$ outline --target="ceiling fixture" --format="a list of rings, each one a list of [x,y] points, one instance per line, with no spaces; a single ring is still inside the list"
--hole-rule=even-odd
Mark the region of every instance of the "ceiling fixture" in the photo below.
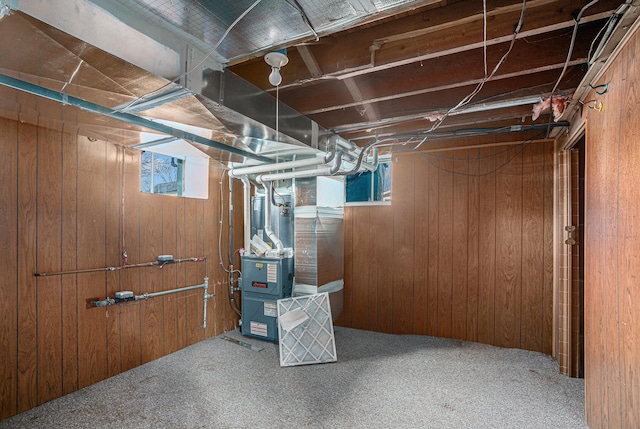
[[[280,68],[286,65],[289,61],[286,55],[286,50],[278,50],[280,51],[269,52],[264,56],[265,62],[271,66],[272,70],[269,76],[269,81],[272,85],[276,87],[280,85],[282,81],[282,77],[280,74]]]

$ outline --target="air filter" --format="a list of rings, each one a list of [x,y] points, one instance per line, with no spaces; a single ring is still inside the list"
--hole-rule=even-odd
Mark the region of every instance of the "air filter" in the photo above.
[[[280,359],[280,366],[291,366],[332,362],[337,361],[334,333],[329,298],[327,293],[311,295],[277,300]]]

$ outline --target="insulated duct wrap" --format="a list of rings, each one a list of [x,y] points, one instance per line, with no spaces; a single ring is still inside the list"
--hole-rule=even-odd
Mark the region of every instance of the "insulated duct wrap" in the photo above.
[[[343,237],[344,215],[344,181],[340,179],[321,177],[295,180],[295,204],[294,223],[295,237],[294,242],[295,256],[296,290],[302,290],[298,285],[306,287],[306,292],[321,292],[323,287],[327,289],[341,290],[344,273],[344,241]]]
[[[295,220],[295,262],[296,282],[308,285],[319,287],[332,282],[343,279],[344,268],[343,233],[343,208],[331,208],[312,206],[304,206],[296,207]]]

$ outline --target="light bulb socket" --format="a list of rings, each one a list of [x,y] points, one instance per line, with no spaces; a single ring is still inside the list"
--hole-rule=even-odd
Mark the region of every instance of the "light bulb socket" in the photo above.
[[[280,74],[280,68],[284,66],[289,62],[288,58],[284,52],[277,51],[267,53],[264,57],[265,62],[271,66],[272,70],[269,76],[269,82],[274,86],[278,86],[282,82],[282,78]]]

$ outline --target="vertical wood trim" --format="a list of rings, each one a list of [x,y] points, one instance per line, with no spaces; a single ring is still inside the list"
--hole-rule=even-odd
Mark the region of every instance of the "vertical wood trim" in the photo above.
[[[453,253],[452,257],[453,269],[452,292],[452,327],[451,336],[456,339],[465,340],[467,336],[468,274],[468,247],[469,237],[468,233],[469,207],[469,150],[460,150],[453,153],[454,160],[453,193],[453,222],[452,241]]]
[[[62,270],[75,270],[77,266],[76,262],[77,248],[77,140],[74,134],[64,133],[62,137],[63,165],[62,190],[63,194],[62,199]],[[69,275],[62,278],[62,369],[63,373],[62,388],[62,394],[68,394],[78,389],[78,357],[77,344],[78,338],[77,275]]]
[[[426,169],[428,173],[427,183],[428,199],[428,214],[427,212],[429,226],[428,231],[428,242],[427,264],[428,271],[427,286],[428,306],[427,313],[428,317],[427,322],[427,335],[437,335],[438,329],[438,289],[439,267],[439,206],[438,202],[440,185],[439,184],[440,175],[438,169],[433,166],[427,159],[421,158],[421,168]]]
[[[620,137],[620,118],[622,113],[621,104],[624,91],[612,91],[607,98],[610,108],[605,118],[604,130],[605,150],[605,158],[600,160],[605,170],[605,184],[602,197],[605,201],[604,222],[606,226],[602,243],[605,250],[604,279],[602,294],[603,315],[605,342],[606,402],[608,406],[606,424],[610,427],[621,427],[622,409],[620,402],[620,369],[619,314],[618,295],[620,286],[618,282],[619,264],[618,244],[619,232],[618,218],[619,192],[624,185],[620,183],[619,172],[619,163],[621,156],[619,147]],[[609,78],[615,82],[622,82],[622,70],[626,67],[624,54],[620,61],[620,66],[613,69]]]
[[[621,101],[620,105],[626,107],[621,113],[619,172],[619,181],[620,187],[618,213],[619,231],[618,254],[619,283],[617,300],[619,315],[620,377],[620,406],[622,427],[640,427],[640,383],[638,379],[638,368],[640,368],[640,355],[637,341],[640,331],[640,315],[638,311],[640,300],[640,289],[637,281],[640,276],[640,257],[639,232],[640,218],[638,212],[639,190],[638,186],[640,158],[637,142],[640,91],[637,84],[640,68],[638,64],[640,52],[640,38],[636,35],[625,50],[625,60],[622,81],[633,83],[625,88],[625,92],[620,94]],[[636,124],[632,129],[625,129],[630,124]]]
[[[106,143],[105,172],[105,262],[107,266],[119,266],[122,261],[121,252],[122,246],[121,242],[122,230],[121,201],[123,150],[119,147],[111,143]],[[107,355],[108,377],[122,373],[121,328],[121,322],[122,306],[111,307],[107,312]],[[116,292],[121,290],[121,272],[110,272],[106,274],[107,284],[107,296],[114,296]]]
[[[0,278],[0,325],[4,326],[0,331],[0,359],[3,363],[0,367],[0,377],[3,381],[0,385],[0,420],[7,418],[17,413],[18,397],[17,393],[18,365],[18,275],[18,215],[17,211],[18,203],[18,123],[0,118],[0,149],[2,153],[0,160],[0,179],[4,185],[0,189],[0,236],[4,238],[0,242],[0,250],[3,256],[0,260],[0,272],[4,273]]]
[[[36,271],[37,169],[37,127],[21,123],[18,126],[18,243],[18,300],[17,304],[18,320],[18,413],[23,412],[37,405],[37,356],[36,345],[37,331],[36,308],[36,283],[34,275]]]
[[[454,162],[449,160],[455,156],[453,151],[440,152],[441,159],[432,159],[432,164],[436,166],[439,171],[438,210],[439,210],[438,221],[438,274],[437,279],[438,285],[437,336],[451,337],[452,333],[453,274],[454,269],[453,258],[453,238],[454,176]]]
[[[123,184],[124,204],[120,215],[124,217],[123,226],[122,251],[127,251],[129,262],[133,264],[143,262],[140,253],[140,220],[139,216],[140,208],[140,152],[132,149],[124,149],[124,180]],[[141,352],[141,302],[120,307],[121,333],[121,367],[123,372],[142,364]],[[140,281],[141,269],[128,269],[121,272],[121,280],[123,287],[137,295],[142,293]]]
[[[415,212],[414,216],[415,220],[415,255],[428,255],[429,251],[429,169],[423,167],[425,161],[417,156],[415,160],[416,165],[415,172]],[[415,334],[423,335],[427,335],[428,331],[429,305],[429,264],[425,261],[422,263],[414,263],[414,280],[415,284],[414,291],[414,326],[413,330]],[[371,234],[376,234],[377,230],[373,230]]]
[[[343,311],[336,323],[343,326],[351,327],[352,314],[352,310],[351,306],[353,290],[353,252],[354,252],[352,239],[353,235],[353,221],[355,207],[345,207],[344,212],[344,277],[344,296]]]
[[[187,243],[186,226],[187,222],[186,205],[186,199],[180,199],[177,204],[177,254],[179,258],[187,258]],[[179,302],[177,318],[177,340],[178,348],[181,349],[188,345],[187,324],[187,292],[176,293],[176,298]],[[187,286],[186,277],[186,269],[188,264],[178,265],[177,274],[177,279],[176,288]]]
[[[523,154],[523,191],[526,196],[523,200],[522,233],[522,271],[521,330],[522,336],[521,347],[528,350],[542,352],[543,323],[542,318],[544,283],[544,175],[539,173],[544,171],[544,145],[539,143],[530,145]]]
[[[480,170],[479,187],[480,202],[479,211],[479,267],[478,314],[478,341],[489,344],[494,344],[495,338],[494,324],[495,316],[495,306],[496,238],[495,208],[496,190],[496,176],[494,172],[496,167],[495,156],[495,148],[480,149],[480,157],[487,157]]]
[[[78,270],[104,266],[106,260],[104,243],[106,242],[105,219],[105,169],[106,145],[102,142],[90,141],[85,137],[78,137],[78,233]],[[107,293],[105,272],[78,274],[78,296],[77,307],[79,311],[78,318],[78,387],[83,388],[106,378],[108,373],[107,358],[107,341],[106,308],[92,308],[86,303],[93,299],[103,299]]]
[[[162,203],[163,234],[162,239],[162,254],[167,254],[176,255],[177,235],[176,236],[177,212],[177,207],[176,198],[163,198]],[[164,312],[163,316],[166,353],[172,353],[178,350],[177,339],[177,304],[176,295],[167,295],[162,298],[164,302]],[[162,278],[163,290],[173,289],[177,281],[177,274],[178,266],[170,264],[162,268]]]
[[[154,261],[162,252],[162,230],[155,227],[156,221],[163,225],[162,214],[162,195],[140,193],[140,254],[143,261]],[[142,363],[150,362],[164,355],[164,348],[163,299],[151,299],[141,302],[141,317]],[[162,271],[159,267],[141,268],[141,286],[143,293],[150,293],[162,291]]]
[[[467,313],[467,334],[466,339],[470,341],[478,341],[478,298],[479,276],[479,205],[481,197],[479,193],[479,150],[469,150],[469,197],[468,220],[468,268],[467,266],[468,283],[467,302],[468,306]]]
[[[36,241],[37,245],[36,250],[37,272],[53,272],[61,270],[62,225],[61,221],[62,209],[62,139],[60,133],[39,128],[38,133],[37,182]],[[62,395],[62,309],[60,297],[62,296],[62,278],[56,276],[36,279],[37,362],[38,405]]]
[[[369,300],[370,278],[370,271],[365,268],[353,273],[352,282],[352,310],[353,316],[352,327],[359,329],[367,329],[369,324]],[[368,267],[370,263],[370,251],[372,244],[370,232],[369,207],[356,207],[353,226],[353,246],[354,250],[352,258],[354,266],[363,267]]]
[[[373,207],[370,212],[371,230],[375,232],[375,244],[371,246],[373,248],[372,259],[368,264],[372,269],[372,279],[375,284],[375,289],[377,296],[377,326],[373,329],[382,332],[390,333],[392,329],[393,319],[393,308],[392,304],[393,300],[393,272],[387,264],[377,263],[379,261],[388,261],[392,260],[392,250],[390,245],[393,241],[394,232],[393,227],[393,210],[391,206],[383,206],[381,207]],[[350,231],[345,228],[346,233],[350,235]],[[380,245],[383,243],[387,245]]]
[[[520,323],[521,275],[522,252],[521,248],[522,222],[522,156],[516,156],[520,148],[516,147],[512,150],[502,153],[496,157],[497,167],[501,167],[496,176],[496,315],[495,323],[496,344],[505,347],[517,347],[520,343]]]
[[[196,200],[196,209],[197,235],[195,256],[200,256],[204,255],[204,244],[205,240],[204,221],[204,200]],[[204,337],[203,321],[204,319],[204,294],[202,290],[196,290],[195,293],[198,309],[195,313],[198,315],[196,324],[194,324],[195,342],[203,341]],[[204,264],[200,263],[194,263],[195,273],[196,277],[193,281],[192,285],[202,284],[204,279]],[[226,244],[229,240],[228,219],[228,213],[221,218],[227,220],[226,226],[222,224],[219,224],[223,231],[223,239]],[[224,182],[223,184],[223,193],[224,191]]]
[[[393,304],[393,332],[399,334],[408,334],[413,333],[413,290],[414,236],[413,232],[414,218],[414,156],[399,156],[398,161],[392,170],[392,199],[394,231],[393,243],[394,253]]]
[[[605,345],[605,335],[601,334],[603,330],[602,321],[606,309],[601,307],[602,278],[599,273],[605,257],[603,242],[603,226],[601,221],[604,217],[604,202],[601,197],[606,180],[603,169],[599,165],[599,159],[603,159],[605,155],[605,145],[599,143],[603,141],[602,133],[588,125],[587,129],[586,150],[585,160],[586,164],[585,227],[585,385],[587,421],[590,427],[598,428],[605,427],[606,407],[601,406],[607,399],[605,390],[606,380],[603,353]]]
[[[543,194],[544,202],[544,243],[543,258],[544,282],[543,287],[542,320],[543,340],[542,349],[543,353],[551,355],[553,353],[554,323],[554,245],[554,227],[555,223],[554,208],[554,193],[557,188],[555,185],[554,176],[555,167],[554,162],[555,158],[554,154],[555,150],[553,145],[548,144],[544,146],[544,189]]]
[[[198,330],[201,328],[202,308],[199,304],[198,295],[195,291],[186,291],[187,311],[187,345],[195,344],[199,338]],[[187,221],[186,224],[186,250],[188,257],[194,256],[197,252],[198,246],[197,242],[199,223],[197,219],[198,214],[197,201],[193,199],[186,199],[185,204]],[[186,286],[193,285],[198,283],[197,268],[194,264],[185,264],[186,280]]]

